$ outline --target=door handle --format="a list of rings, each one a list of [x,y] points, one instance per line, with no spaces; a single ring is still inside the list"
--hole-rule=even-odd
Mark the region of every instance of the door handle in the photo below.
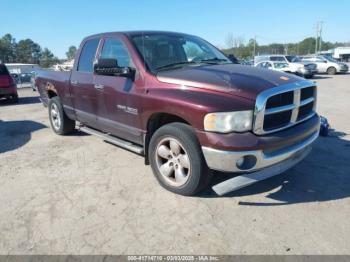
[[[75,85],[75,86],[79,84],[79,82],[74,80],[72,80],[71,83],[71,85]]]
[[[104,87],[104,85],[100,84],[96,84],[94,85],[95,89],[102,90]]]

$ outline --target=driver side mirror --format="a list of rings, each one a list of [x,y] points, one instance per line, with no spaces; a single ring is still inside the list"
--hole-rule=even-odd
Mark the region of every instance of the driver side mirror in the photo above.
[[[94,64],[94,73],[99,75],[116,76],[131,78],[134,76],[135,71],[133,68],[127,67],[119,67],[117,59],[105,58],[99,58]]]

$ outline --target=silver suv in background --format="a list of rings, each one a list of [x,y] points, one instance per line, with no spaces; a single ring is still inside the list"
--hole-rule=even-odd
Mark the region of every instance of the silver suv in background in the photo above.
[[[296,74],[296,75],[305,77],[306,78],[312,78],[315,73],[317,73],[317,65],[313,63],[302,61],[298,56],[290,55],[266,55],[262,56],[256,56],[254,59],[254,65],[256,65],[261,62],[264,61],[270,61],[283,62],[288,63],[290,71],[290,73]]]
[[[302,61],[307,62],[311,62],[316,64],[318,73],[326,73],[332,75],[336,74],[337,73],[346,73],[349,69],[348,65],[344,64],[346,63],[341,63],[331,57],[327,56],[323,56],[319,55],[315,56],[316,55],[312,55],[310,56],[306,56],[302,57]]]

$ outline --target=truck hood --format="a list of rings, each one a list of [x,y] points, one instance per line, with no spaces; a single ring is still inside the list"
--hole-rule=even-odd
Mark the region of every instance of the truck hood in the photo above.
[[[158,72],[157,79],[162,82],[213,90],[221,92],[230,93],[234,95],[246,98],[251,100],[255,100],[258,94],[264,90],[282,85],[299,81],[304,80],[296,76],[272,70],[260,69],[255,67],[232,64],[224,64],[222,65],[189,66],[178,69]]]

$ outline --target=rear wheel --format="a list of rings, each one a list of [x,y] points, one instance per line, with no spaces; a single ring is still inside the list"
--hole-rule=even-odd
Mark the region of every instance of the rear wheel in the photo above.
[[[152,137],[150,142],[149,151],[149,157],[152,169],[154,174],[161,185],[168,190],[183,195],[193,195],[206,188],[210,181],[211,176],[211,172],[207,166],[200,146],[196,136],[191,127],[182,123],[171,123],[158,129]]]
[[[335,67],[329,67],[327,70],[327,74],[332,75],[334,75],[338,72],[337,71]]]
[[[73,132],[75,129],[75,121],[72,120],[68,118],[63,109],[63,107],[58,97],[54,97],[50,99],[48,108],[49,110],[49,117],[51,126],[54,132],[60,135],[64,135]]]
[[[19,101],[18,94],[15,94],[11,96],[11,101],[14,103],[18,103]]]

